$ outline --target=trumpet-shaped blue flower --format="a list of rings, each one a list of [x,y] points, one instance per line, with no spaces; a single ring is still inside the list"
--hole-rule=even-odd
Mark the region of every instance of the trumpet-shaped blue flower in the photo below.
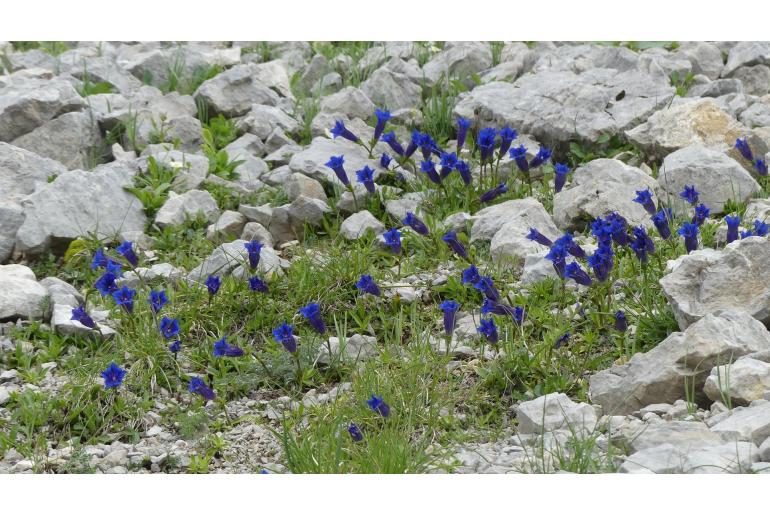
[[[176,355],[177,353],[181,351],[181,342],[180,340],[176,340],[172,342],[171,342],[168,347],[169,351],[170,352]]]
[[[491,318],[486,319],[482,318],[477,329],[477,332],[485,337],[488,342],[492,344],[497,344],[499,340],[499,336],[498,331],[493,319]]]
[[[117,305],[122,306],[126,312],[131,313],[133,312],[134,304],[133,300],[135,296],[136,291],[127,287],[128,286],[123,286],[123,287],[113,292],[112,291],[112,296]]]
[[[763,176],[767,176],[768,174],[768,166],[765,160],[761,159],[757,159],[754,163],[754,167],[757,171],[759,175]]]
[[[128,241],[124,241],[115,249],[120,254],[135,268],[138,264],[138,259],[134,251],[132,242]]]
[[[662,239],[667,240],[671,237],[671,232],[669,224],[669,220],[673,219],[670,209],[660,209],[656,214],[651,217],[653,223],[659,235]]]
[[[108,258],[104,253],[102,248],[98,248],[92,257],[91,268],[93,270],[103,266],[105,269],[108,263]]]
[[[472,175],[468,163],[459,159],[455,167],[456,171],[457,170],[466,186],[470,185],[472,181]]]
[[[440,185],[442,182],[441,178],[437,171],[436,171],[434,162],[431,160],[426,160],[421,162],[420,167],[421,172],[425,173],[431,182]]]
[[[412,156],[419,146],[419,143],[421,139],[422,135],[419,131],[413,130],[411,134],[411,140],[404,153],[404,156],[408,158]]]
[[[534,228],[530,227],[529,230],[529,234],[527,235],[527,239],[534,241],[542,245],[549,247],[553,245],[553,241],[552,241],[547,237]]]
[[[746,138],[738,138],[735,143],[735,147],[746,160],[753,162],[753,155],[750,147],[748,143]]]
[[[564,277],[566,264],[566,260],[568,253],[567,248],[562,244],[558,243],[554,243],[545,257],[552,262],[553,266],[559,277]]]
[[[310,303],[304,307],[299,309],[300,313],[320,335],[326,333],[326,325],[320,313],[320,306],[316,303]]]
[[[444,312],[443,320],[444,330],[447,335],[451,335],[454,330],[456,314],[459,309],[460,305],[456,301],[452,300],[446,300],[441,303],[439,307]]]
[[[653,216],[656,212],[656,208],[655,204],[653,200],[652,193],[648,187],[646,190],[636,191],[636,196],[633,201],[642,205],[647,212]]]
[[[405,218],[401,221],[405,225],[410,227],[419,234],[424,235],[428,235],[429,231],[428,227],[417,217],[411,212],[407,212]]]
[[[393,228],[383,234],[383,240],[386,246],[390,248],[393,253],[398,254],[400,253],[402,248],[401,237],[401,232],[397,228]]]
[[[464,146],[469,128],[471,127],[472,123],[471,121],[461,117],[457,121],[457,149],[460,149]]]
[[[448,245],[451,250],[463,259],[467,259],[468,256],[467,251],[460,241],[458,240],[456,232],[454,230],[450,230],[442,236],[442,240]]]
[[[553,244],[562,246],[566,249],[568,253],[577,258],[582,259],[586,258],[586,254],[584,250],[574,239],[571,233],[567,232],[553,243]]]
[[[502,156],[510,149],[511,143],[519,136],[516,130],[506,126],[499,131],[500,140],[499,155]]]
[[[614,315],[614,327],[617,331],[621,332],[625,332],[628,327],[628,322],[625,314],[623,310],[618,310]]]
[[[693,251],[697,249],[698,245],[699,226],[697,224],[688,222],[684,222],[682,226],[677,233],[685,239],[685,246],[688,252]]]
[[[335,124],[331,131],[333,138],[342,137],[350,141],[354,142],[358,142],[359,138],[349,130],[345,126],[344,122],[338,119]]]
[[[760,220],[754,220],[754,234],[757,236],[767,236],[770,231],[770,227],[769,225]]]
[[[693,217],[691,221],[699,226],[701,226],[710,215],[710,209],[703,204],[698,204],[695,208]]]
[[[648,261],[648,254],[655,253],[655,246],[653,240],[648,236],[644,226],[634,227],[633,231],[634,239],[631,244],[631,248],[635,253],[640,262],[645,263]]]
[[[294,354],[297,350],[297,342],[295,337],[293,334],[293,326],[285,322],[280,325],[280,326],[273,330],[273,336],[276,342],[280,343],[289,352]]]
[[[485,297],[492,300],[496,302],[500,302],[500,294],[496,288],[495,288],[493,280],[487,276],[481,277],[473,284],[474,288],[481,292]]]
[[[382,135],[382,141],[389,145],[394,152],[400,156],[404,156],[406,152],[398,140],[394,132],[391,131]]]
[[[554,184],[555,192],[557,193],[561,192],[565,184],[567,176],[571,170],[566,164],[556,163],[554,166],[555,171]]]
[[[265,293],[269,291],[268,285],[260,278],[257,276],[253,276],[248,279],[249,290],[257,292]]]
[[[569,332],[566,332],[557,339],[553,346],[553,349],[558,349],[565,345],[570,342],[569,341],[570,337],[571,336]]]
[[[739,235],[739,226],[741,221],[741,217],[737,215],[732,216],[727,214],[724,219],[727,225],[727,230],[726,241],[728,244],[738,239]]]
[[[117,290],[116,277],[113,273],[109,272],[105,272],[96,282],[94,286],[99,292],[103,297],[110,295]]]
[[[541,146],[538,151],[534,158],[529,162],[529,168],[535,168],[547,162],[551,158],[552,154],[551,149]]]
[[[325,165],[333,170],[335,174],[342,184],[346,186],[346,187],[350,185],[350,182],[346,172],[344,169],[344,156],[340,155],[341,156],[331,156],[329,160]]]
[[[354,423],[350,423],[347,428],[348,433],[350,434],[351,438],[354,442],[359,442],[363,440],[363,435],[358,426]]]
[[[215,295],[219,290],[221,286],[221,280],[218,276],[214,275],[209,275],[205,281],[205,285],[208,291],[211,296]]]
[[[480,195],[479,199],[481,203],[486,203],[491,201],[495,199],[499,196],[507,192],[508,189],[505,183],[501,182],[499,185],[485,192]]]
[[[222,339],[215,342],[214,347],[213,353],[214,357],[239,357],[244,355],[244,351],[239,347],[228,344],[225,336]]]
[[[424,159],[426,160],[429,159],[432,153],[438,153],[438,149],[436,143],[430,135],[426,133],[422,133],[418,143]]]
[[[356,287],[362,292],[370,294],[374,296],[380,296],[381,292],[378,286],[374,281],[371,275],[365,274],[360,276],[359,280],[356,283]]]
[[[386,110],[376,109],[375,112],[375,116],[377,120],[375,127],[374,136],[374,140],[378,141],[384,130],[387,123],[392,117],[390,112]]]
[[[208,386],[201,378],[197,377],[191,377],[189,383],[188,389],[191,393],[199,395],[208,401],[216,399],[216,394],[213,389]]]
[[[462,278],[461,280],[462,284],[474,284],[480,281],[481,277],[477,268],[475,265],[471,265],[462,271]]]
[[[73,308],[71,312],[71,320],[76,321],[87,327],[91,329],[96,329],[96,324],[86,311],[85,306],[81,305],[80,306]]]
[[[390,413],[390,408],[387,403],[384,402],[382,396],[377,396],[372,394],[369,400],[366,401],[370,409],[384,417],[388,417]]]
[[[367,166],[363,166],[365,167],[360,170],[356,171],[356,174],[358,182],[363,184],[368,192],[371,194],[375,193],[374,170]]]
[[[682,198],[690,204],[693,205],[697,204],[699,199],[699,194],[694,185],[685,185],[684,190],[680,193],[680,197]]]
[[[458,161],[456,153],[449,153],[443,152],[440,157],[440,162],[441,168],[439,173],[442,179],[446,178],[456,166]]]
[[[381,156],[379,163],[380,167],[385,169],[387,170],[392,160],[391,156],[387,153],[383,153]]]
[[[116,388],[121,385],[126,374],[126,370],[119,367],[116,363],[112,362],[105,370],[101,372],[101,375],[104,380],[104,389]]]
[[[592,280],[586,271],[576,262],[572,262],[565,266],[564,275],[564,279],[572,279],[577,283],[586,286],[591,286]]]
[[[263,247],[263,244],[256,240],[252,240],[243,244],[247,252],[250,270],[255,270],[259,263],[261,251]]]
[[[514,160],[517,166],[522,173],[527,173],[529,170],[529,163],[526,156],[527,150],[524,145],[519,145],[521,146],[510,149],[509,154],[510,158]]]
[[[601,282],[605,281],[608,277],[614,265],[612,248],[608,245],[599,243],[600,244],[596,251],[592,255],[587,258],[587,263],[593,271],[597,279]]]
[[[156,291],[151,289],[148,301],[151,306],[152,311],[157,314],[162,308],[164,306],[169,302],[166,294],[164,290]]]
[[[480,130],[476,141],[480,151],[480,157],[482,162],[486,161],[491,157],[495,147],[496,137],[496,129],[489,127]]]
[[[180,331],[180,327],[179,322],[176,318],[169,318],[164,316],[161,320],[159,326],[160,331],[164,338],[168,340],[178,335]]]

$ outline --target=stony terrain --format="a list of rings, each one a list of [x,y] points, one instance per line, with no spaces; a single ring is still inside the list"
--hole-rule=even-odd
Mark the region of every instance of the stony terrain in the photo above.
[[[770,158],[770,42],[626,42],[617,44],[492,42],[130,43],[0,42],[0,473],[239,473],[272,472],[511,473],[744,473],[770,471],[770,243],[767,163]]]

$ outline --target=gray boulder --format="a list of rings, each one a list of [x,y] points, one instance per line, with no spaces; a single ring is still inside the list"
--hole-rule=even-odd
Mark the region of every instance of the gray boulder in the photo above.
[[[322,185],[318,181],[300,173],[294,173],[283,183],[284,191],[291,202],[301,196],[317,199],[326,202],[327,198]]]
[[[371,101],[379,107],[393,111],[400,109],[419,107],[422,102],[422,89],[405,75],[380,68],[373,73],[368,79],[361,84],[361,89]]]
[[[492,52],[488,42],[467,42],[447,42],[443,50],[434,55],[422,68],[428,85],[434,85],[443,77],[447,79],[457,78],[465,81],[471,74],[478,73],[491,67],[492,63]]]
[[[292,155],[288,165],[293,172],[301,173],[318,180],[331,182],[336,184],[340,183],[333,171],[325,165],[331,156],[343,155],[345,160],[344,167],[352,184],[356,182],[355,172],[365,166],[378,170],[378,163],[368,158],[367,152],[359,146],[341,138],[333,139],[322,137],[315,137],[310,145],[303,150]]]
[[[328,205],[326,201],[318,198],[309,197],[302,195],[298,195],[291,203],[289,207],[289,213],[290,219],[300,224],[306,223],[315,226],[320,225],[324,215],[333,211]]]
[[[203,100],[214,114],[221,114],[228,118],[245,115],[251,108],[253,104],[261,104],[273,106],[278,105],[280,98],[279,94],[271,88],[270,84],[261,81],[257,72],[257,65],[251,64],[246,64],[233,67],[202,83],[195,93],[195,98]]]
[[[40,156],[35,153],[0,141],[0,198],[12,198],[19,199],[33,192],[37,183],[47,183],[50,178],[65,172],[67,168],[59,162]]]
[[[337,360],[345,362],[354,362],[371,358],[377,354],[377,342],[375,337],[357,334],[351,336],[342,340],[337,337],[329,337],[328,342],[328,347],[325,345],[321,345],[318,357],[317,362],[323,364],[328,364],[333,361]]]
[[[507,224],[511,224],[498,241],[502,252],[507,235],[513,234],[517,236],[526,231],[524,234],[528,233],[530,227],[536,228],[549,237],[556,237],[560,235],[550,216],[540,202],[533,198],[527,198],[510,200],[481,209],[471,217],[472,225],[470,234],[472,242],[493,240],[497,233],[503,229]]]
[[[225,210],[220,216],[216,222],[207,228],[207,238],[211,241],[220,241],[224,239],[232,239],[240,236],[247,221],[246,217],[237,211]]]
[[[597,423],[597,414],[593,407],[585,403],[576,403],[563,393],[551,393],[530,401],[523,402],[515,409],[518,422],[518,432],[525,434],[541,434],[558,430],[564,430],[579,434],[585,433],[589,434],[594,431]]]
[[[209,275],[226,275],[232,273],[237,277],[245,277],[246,272],[244,266],[248,264],[248,253],[244,245],[247,241],[239,239],[219,246],[198,266],[191,271],[187,276],[188,281],[202,285]],[[282,273],[281,260],[272,248],[266,246],[261,249],[260,260],[257,271],[261,275],[268,277]]]
[[[90,169],[101,161],[102,139],[98,126],[92,116],[85,112],[69,112],[47,122],[28,133],[14,140],[13,145],[36,153],[42,157],[52,159],[61,163],[69,169]]]
[[[160,209],[156,215],[155,222],[161,228],[174,225],[181,225],[189,218],[194,218],[201,213],[208,221],[213,222],[219,217],[219,210],[216,201],[208,191],[192,190],[180,195],[173,192],[169,192],[169,197]]]
[[[263,141],[267,139],[276,128],[281,128],[286,134],[294,134],[298,132],[300,128],[299,123],[282,109],[276,106],[253,104],[247,114],[239,119],[236,126],[239,130],[256,135]]]
[[[13,201],[0,199],[0,264],[5,262],[11,255],[14,249],[16,237],[16,233],[23,223],[24,219],[23,211],[20,205]]]
[[[740,42],[730,49],[727,61],[722,71],[722,77],[730,77],[738,68],[745,66],[751,66],[761,64],[770,65],[770,42],[750,41]]]
[[[323,98],[320,103],[320,110],[325,113],[342,114],[350,118],[359,118],[365,121],[374,115],[375,105],[362,90],[351,86],[347,86],[338,92]]]
[[[672,403],[684,396],[686,384],[696,392],[696,400],[703,402],[702,388],[712,367],[729,362],[749,353],[770,349],[770,334],[764,326],[744,313],[735,311],[719,311],[705,316],[682,332],[673,333],[649,352],[635,354],[628,363],[598,372],[589,378],[589,395],[591,402],[601,404],[605,414],[618,415],[632,413],[650,404],[665,402]]]
[[[77,170],[62,173],[52,182],[40,186],[37,190],[22,201],[25,219],[17,234],[16,249],[29,256],[38,256],[48,248],[56,247],[60,250],[62,246],[79,237],[90,236],[111,239],[125,231],[143,231],[146,224],[146,218],[141,202],[124,188],[132,185],[133,173],[124,167],[105,165],[88,172]]]
[[[614,159],[602,159],[594,160],[580,167],[573,172],[571,184],[554,196],[554,221],[558,227],[564,230],[580,230],[595,219],[615,211],[625,218],[631,226],[643,225],[651,226],[650,216],[641,205],[633,201],[637,191],[649,188],[653,193],[653,199],[657,198],[658,183],[655,179],[641,170]]]
[[[763,400],[755,401],[750,407],[741,407],[735,408],[727,418],[712,426],[711,430],[716,433],[721,434],[733,441],[747,441],[752,442],[756,445],[760,445],[768,438],[770,438],[770,401]]]
[[[687,58],[690,62],[692,67],[692,73],[696,75],[701,74],[712,80],[718,79],[724,65],[720,49],[712,43],[706,42],[684,42],[676,49],[675,53],[680,54]]]
[[[746,442],[739,442],[681,450],[671,444],[667,443],[637,452],[627,457],[620,467],[618,472],[625,473],[656,473],[661,474],[684,473],[745,473],[751,469],[751,464],[759,459],[759,453],[756,445]]]
[[[742,90],[747,94],[761,96],[770,92],[770,67],[763,65],[755,65],[757,66],[739,67],[732,75],[735,80],[739,80],[743,86]]]
[[[11,264],[13,265],[0,265],[0,321],[11,321],[19,319],[34,320],[45,320],[50,312],[50,299],[48,290],[37,282],[34,272],[26,266]]]
[[[770,364],[750,357],[746,356],[731,364],[714,367],[704,385],[704,391],[710,400],[724,402],[727,398],[735,405],[747,405],[753,401],[764,398],[765,393],[770,391]]]
[[[385,232],[385,226],[367,210],[363,210],[351,215],[343,221],[340,227],[340,234],[346,239],[351,240],[355,240],[365,235],[367,231],[371,229],[376,235]]]

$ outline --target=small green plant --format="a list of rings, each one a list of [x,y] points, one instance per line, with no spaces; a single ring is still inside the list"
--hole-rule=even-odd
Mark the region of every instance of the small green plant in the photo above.
[[[168,192],[176,175],[176,171],[170,167],[158,162],[153,156],[149,156],[147,163],[147,171],[142,173],[137,173],[134,178],[134,186],[124,188],[128,191],[134,194],[141,202],[149,219],[152,220],[159,209],[164,204],[168,197]]]
[[[682,97],[686,96],[688,91],[692,84],[694,77],[693,72],[687,72],[684,77],[680,77],[679,71],[673,71],[670,76],[670,81],[671,85],[675,87],[676,95]]]

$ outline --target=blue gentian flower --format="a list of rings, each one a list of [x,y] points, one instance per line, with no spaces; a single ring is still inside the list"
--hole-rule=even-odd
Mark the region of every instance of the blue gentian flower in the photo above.
[[[553,346],[553,349],[558,349],[565,345],[569,342],[570,336],[571,336],[569,332],[566,332],[557,339]]]
[[[134,251],[132,242],[128,241],[124,241],[115,249],[120,254],[135,268],[138,264],[138,259]]]
[[[612,239],[617,245],[624,246],[630,243],[628,236],[627,229],[628,225],[626,219],[617,213],[613,212],[606,216],[606,220],[609,224],[609,228],[611,232]]]
[[[471,121],[461,117],[457,121],[457,147],[458,151],[463,147],[466,140],[468,129],[471,127],[472,123]]]
[[[489,343],[493,344],[497,344],[499,340],[499,336],[497,328],[492,318],[486,319],[481,318],[479,326],[477,329],[477,332],[483,335]]]
[[[642,206],[650,215],[654,215],[656,212],[656,207],[653,200],[652,193],[648,187],[646,190],[636,191],[636,196],[633,201],[642,205]]]
[[[209,275],[205,282],[205,286],[206,286],[210,295],[212,296],[216,294],[221,286],[221,280],[218,276],[214,275]]]
[[[265,293],[269,291],[268,285],[260,278],[257,276],[253,276],[248,279],[248,283],[250,291]]]
[[[510,149],[509,154],[510,158],[514,160],[517,166],[522,173],[527,173],[529,170],[529,164],[526,157],[527,151],[526,147],[523,145],[519,145],[521,146]]]
[[[456,153],[447,153],[445,152],[440,155],[440,163],[441,167],[440,172],[440,177],[443,179],[447,177],[456,166],[458,161]]]
[[[273,336],[276,341],[277,342],[283,345],[286,350],[291,353],[295,353],[297,350],[297,344],[295,336],[293,334],[293,326],[283,322],[280,326],[273,330]]]
[[[350,182],[346,172],[344,169],[344,156],[340,155],[341,156],[331,156],[329,160],[325,165],[333,170],[335,174],[342,184],[346,186],[346,187],[350,185]]]
[[[244,351],[239,347],[228,344],[225,336],[222,339],[215,342],[214,347],[213,353],[214,357],[239,357],[244,355]]]
[[[552,262],[554,268],[559,276],[560,277],[564,277],[567,256],[568,252],[566,247],[562,244],[553,243],[545,257]]]
[[[567,232],[553,243],[559,245],[565,248],[567,252],[576,258],[581,259],[586,258],[586,254],[584,250],[580,245],[575,242],[573,237],[571,233]]]
[[[523,324],[526,316],[526,313],[523,307],[517,306],[513,308],[512,318],[515,323],[519,325]]]
[[[739,235],[739,226],[741,221],[741,217],[737,215],[734,216],[728,215],[724,217],[724,219],[727,225],[727,233],[726,240],[728,244],[738,239]]]
[[[88,314],[84,306],[80,304],[80,306],[73,308],[71,312],[71,319],[69,320],[74,320],[91,329],[95,329],[96,325],[92,318]]]
[[[473,284],[474,288],[481,292],[485,297],[499,303],[501,297],[497,289],[495,288],[493,280],[489,276],[481,277]]]
[[[767,236],[770,231],[770,227],[769,225],[760,220],[754,220],[754,234],[757,236]]]
[[[430,158],[431,154],[437,151],[437,147],[436,143],[430,135],[426,133],[422,133],[418,142],[418,144],[422,153],[424,160],[428,160]]]
[[[613,254],[611,246],[604,244],[600,244],[596,251],[592,255],[587,258],[587,264],[590,266],[598,280],[601,282],[605,281],[608,277],[614,265]]]
[[[671,232],[669,224],[669,220],[672,219],[672,215],[670,209],[661,209],[654,215],[651,218],[654,224],[659,235],[662,239],[667,240],[671,237]]]
[[[179,340],[175,340],[171,344],[170,343],[168,348],[170,352],[176,355],[181,349],[181,341]]]
[[[94,286],[99,292],[103,297],[110,295],[117,290],[116,277],[113,273],[105,272],[96,282]]]
[[[419,146],[419,143],[421,139],[422,135],[419,131],[413,129],[411,136],[411,140],[404,153],[404,156],[408,158],[412,156]]]
[[[535,168],[547,162],[551,158],[552,154],[551,149],[541,146],[538,151],[534,158],[529,162],[529,168]]]
[[[359,442],[363,440],[363,435],[358,427],[355,423],[350,423],[347,428],[349,434],[354,442]]]
[[[529,230],[529,234],[527,235],[527,239],[534,241],[542,245],[549,247],[553,245],[553,242],[547,237],[534,228],[530,227]]]
[[[688,222],[684,222],[682,226],[678,231],[678,234],[685,238],[685,246],[688,252],[693,251],[697,249],[698,245],[699,226],[697,224]]]
[[[384,417],[388,417],[390,413],[390,408],[387,403],[384,402],[382,396],[376,396],[372,394],[369,400],[366,401],[370,409]]]
[[[448,245],[451,250],[462,258],[467,259],[468,255],[466,249],[458,239],[456,232],[457,231],[451,230],[442,236],[442,240]]]
[[[762,159],[758,159],[754,162],[754,166],[760,176],[767,176],[768,174],[768,167],[766,161]]]
[[[370,167],[366,166],[360,170],[356,171],[356,174],[358,182],[363,184],[368,192],[371,194],[375,193],[374,172]]]
[[[101,248],[96,250],[93,256],[91,264],[91,270],[94,270],[100,267],[107,267],[108,259]]]
[[[557,193],[561,192],[565,184],[567,175],[569,174],[571,170],[567,165],[559,163],[554,164],[555,173],[554,184],[556,194]]]
[[[510,149],[511,144],[518,136],[517,131],[506,126],[499,131],[499,135],[501,139],[499,150],[499,155],[502,156]]]
[[[387,170],[392,160],[391,155],[390,157],[388,153],[383,153],[381,156],[379,163],[380,167],[385,169]]]
[[[342,137],[349,140],[353,142],[358,142],[359,138],[354,134],[346,128],[344,122],[338,119],[335,124],[331,131],[333,138]]]
[[[435,169],[435,163],[431,160],[426,160],[421,162],[420,167],[421,172],[425,173],[431,182],[440,185],[442,181],[440,176]]]
[[[157,314],[169,301],[164,290],[156,291],[151,289],[148,301],[151,306],[152,311]]]
[[[508,189],[505,183],[501,182],[499,185],[485,192],[480,195],[479,199],[481,203],[486,203],[491,201],[495,199],[499,196],[507,192]]]
[[[648,254],[655,252],[655,248],[654,243],[651,238],[647,235],[645,228],[642,226],[637,226],[633,230],[634,239],[631,244],[631,248],[635,253],[640,262],[645,263],[648,261]]]
[[[382,135],[382,141],[389,145],[394,152],[400,156],[406,155],[404,149],[397,139],[396,134],[392,131],[389,132]]]
[[[451,335],[454,330],[456,314],[459,309],[460,305],[456,301],[452,300],[446,300],[441,303],[439,307],[443,311],[444,315],[443,320],[444,328],[446,335]]]
[[[480,281],[481,277],[477,268],[475,265],[470,265],[468,268],[462,271],[462,278],[461,280],[462,284],[474,284]]]
[[[122,265],[118,262],[109,258],[105,267],[105,271],[112,274],[117,278],[122,277]]]
[[[375,127],[374,136],[374,141],[379,141],[380,137],[383,133],[386,124],[392,117],[390,112],[386,110],[376,109],[375,112],[375,116],[377,120]]]
[[[255,270],[258,266],[260,258],[261,251],[264,245],[256,240],[252,240],[243,244],[247,251],[250,269]]]
[[[740,235],[741,239],[747,238],[753,236],[753,231],[749,230],[744,230],[740,232]]]
[[[692,220],[692,222],[698,224],[696,225],[701,226],[710,215],[710,209],[703,204],[698,204],[700,205],[696,206]]]
[[[597,240],[600,245],[611,245],[613,233],[610,223],[602,218],[597,218],[590,225],[591,229],[591,233]]]
[[[191,377],[190,379],[188,388],[189,392],[202,396],[207,401],[213,400],[216,398],[216,394],[213,389],[208,386],[201,378],[197,377]]]
[[[126,374],[126,371],[113,362],[100,374],[104,380],[104,388],[106,389],[115,388],[121,385]]]
[[[482,162],[486,161],[491,157],[495,147],[496,137],[496,129],[489,127],[480,130],[476,142],[480,150],[480,158]]]
[[[750,147],[748,143],[746,138],[738,138],[735,143],[735,147],[746,160],[753,162],[753,155]]]
[[[170,339],[179,334],[180,328],[179,321],[175,318],[170,318],[163,316],[160,322],[159,327],[161,333],[165,339]]]
[[[504,316],[510,316],[515,322],[519,323],[523,321],[524,313],[523,308],[517,307],[515,308],[501,302],[496,302],[485,297],[481,307],[481,312],[483,315],[492,314]]]
[[[320,313],[320,306],[316,303],[310,303],[304,307],[299,309],[300,313],[320,335],[326,333],[326,325]]]
[[[419,234],[424,235],[429,235],[429,230],[427,226],[420,219],[415,216],[413,212],[407,212],[405,217],[402,221],[403,224],[410,227]]]
[[[617,331],[621,332],[625,332],[628,327],[628,322],[625,314],[623,310],[618,310],[614,315],[614,327]]]
[[[699,198],[699,194],[694,185],[685,185],[684,190],[680,193],[680,197],[687,201],[689,204],[694,205],[698,202]]]
[[[564,275],[564,279],[573,279],[575,282],[584,286],[591,286],[592,280],[585,270],[576,262],[572,262],[565,266]]]
[[[359,280],[356,283],[356,287],[364,293],[368,293],[374,296],[380,296],[381,292],[379,288],[373,279],[371,275],[365,274],[360,276]]]
[[[112,291],[112,296],[115,301],[117,305],[122,306],[126,312],[131,313],[133,312],[134,305],[133,301],[136,291],[127,287],[128,286],[123,286],[123,287],[113,292]]]
[[[468,163],[459,159],[455,167],[456,171],[457,170],[466,186],[471,184],[472,180],[472,175]]]
[[[384,243],[390,248],[393,253],[398,254],[401,252],[402,245],[401,240],[401,232],[397,228],[393,228],[383,234]]]

